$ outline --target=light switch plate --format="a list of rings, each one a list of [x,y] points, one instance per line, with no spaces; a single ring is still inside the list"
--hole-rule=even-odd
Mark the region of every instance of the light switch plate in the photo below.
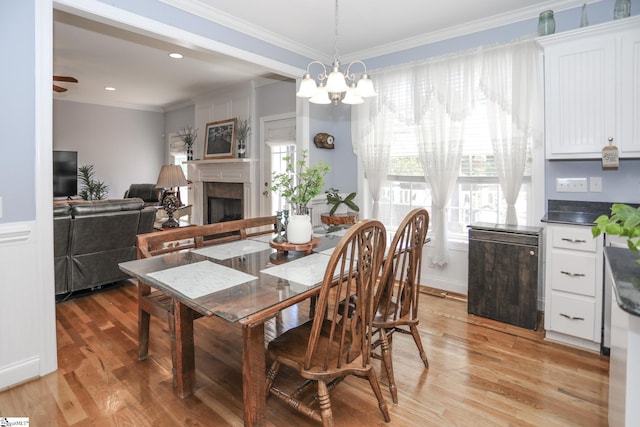
[[[593,192],[602,192],[602,177],[590,177],[589,180],[590,190],[588,191]]]
[[[587,178],[556,178],[556,192],[588,192],[588,182]]]
[[[0,217],[1,219],[3,215],[2,210],[2,199],[0,196]]]

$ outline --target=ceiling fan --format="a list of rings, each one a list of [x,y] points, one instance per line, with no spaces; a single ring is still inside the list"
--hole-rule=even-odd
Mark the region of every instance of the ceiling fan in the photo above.
[[[76,78],[67,76],[58,76],[54,75],[53,77],[53,81],[76,83],[79,81]],[[53,90],[56,92],[63,92],[67,91],[67,88],[62,87],[55,84],[53,84]]]

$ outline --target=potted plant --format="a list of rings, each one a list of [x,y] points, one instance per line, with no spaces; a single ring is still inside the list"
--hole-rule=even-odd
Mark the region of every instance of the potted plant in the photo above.
[[[92,165],[85,165],[78,168],[78,175],[82,186],[79,195],[85,200],[100,200],[104,199],[107,193],[108,187],[104,182],[95,179],[94,166]]]
[[[301,158],[293,162],[290,156],[286,156],[282,159],[288,164],[284,172],[273,174],[271,190],[285,198],[291,209],[291,213],[287,227],[287,239],[289,243],[308,243],[311,239],[311,222],[307,205],[313,198],[321,193],[324,185],[324,177],[331,168],[323,162],[316,163],[312,165],[307,165],[308,150],[303,150]]]
[[[246,142],[251,135],[250,118],[248,119],[238,121],[238,126],[236,130],[236,136],[238,143],[238,147],[237,151],[238,155],[238,158],[244,158],[246,155]]]
[[[193,145],[197,139],[198,130],[193,128],[189,126],[184,126],[178,133],[178,135],[185,144],[186,148],[187,158],[188,161],[193,160]]]
[[[354,201],[356,194],[355,192],[349,193],[346,197],[342,198],[338,189],[332,188],[324,192],[326,193],[327,204],[332,206],[329,212],[329,216],[333,216],[341,205],[343,204],[350,209],[355,212],[359,212],[359,208]]]
[[[602,215],[595,220],[596,225],[592,227],[592,231],[593,237],[597,237],[602,233],[627,237],[627,243],[630,250],[634,252],[640,252],[640,208],[634,208],[625,204],[613,204],[611,208],[612,216]],[[636,261],[640,263],[640,259]]]

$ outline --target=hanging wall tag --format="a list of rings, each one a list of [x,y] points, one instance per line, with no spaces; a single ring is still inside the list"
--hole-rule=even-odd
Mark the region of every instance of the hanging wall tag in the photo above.
[[[619,156],[618,149],[613,143],[613,138],[609,138],[609,146],[602,148],[602,168],[619,168]]]

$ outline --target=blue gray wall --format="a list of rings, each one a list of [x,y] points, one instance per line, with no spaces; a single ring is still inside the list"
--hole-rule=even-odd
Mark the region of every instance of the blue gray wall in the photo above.
[[[0,126],[2,130],[0,138],[0,183],[0,196],[2,200],[2,217],[0,223],[35,220],[35,166],[36,144],[35,121],[35,40],[34,1],[3,1],[0,5],[0,49],[5,59],[0,67],[0,79],[3,89],[0,98]]]

